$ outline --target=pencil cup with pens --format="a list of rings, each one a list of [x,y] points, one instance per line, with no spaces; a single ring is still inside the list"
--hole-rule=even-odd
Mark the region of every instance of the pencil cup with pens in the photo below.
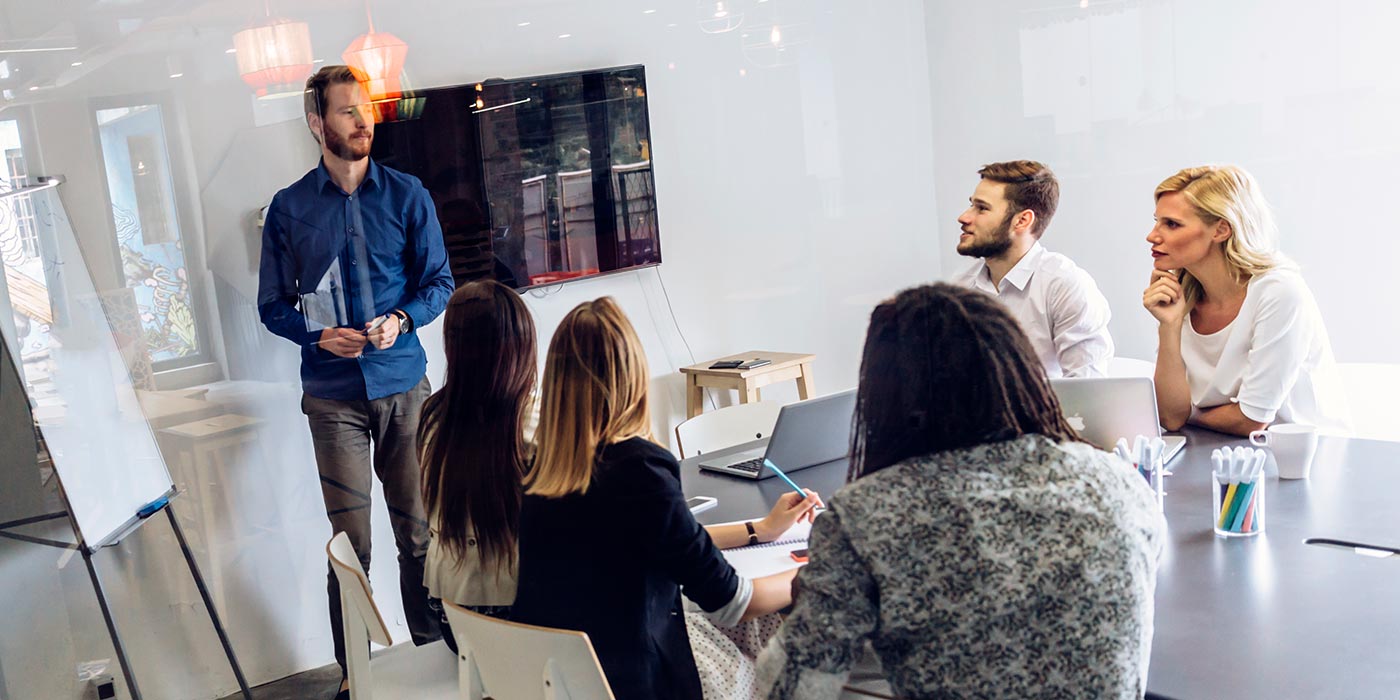
[[[1115,447],[1115,454],[1126,461],[1132,463],[1137,471],[1147,482],[1154,493],[1159,509],[1164,507],[1164,477],[1170,474],[1165,470],[1162,457],[1166,443],[1159,437],[1150,439],[1138,434],[1130,450],[1126,438],[1120,438]]]
[[[1265,528],[1265,502],[1264,471],[1265,453],[1261,450],[1237,447],[1232,448],[1217,448],[1212,452],[1213,480],[1212,496],[1213,502],[1213,524],[1215,535],[1223,537],[1246,537],[1260,534]]]

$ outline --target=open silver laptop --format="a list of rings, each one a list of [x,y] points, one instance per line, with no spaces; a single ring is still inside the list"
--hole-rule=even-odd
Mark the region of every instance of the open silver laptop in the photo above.
[[[773,470],[764,468],[765,461],[770,461],[786,473],[832,461],[848,455],[856,397],[854,389],[787,405],[782,407],[766,448],[757,448],[714,458],[699,463],[701,469],[753,479],[763,479],[777,476]]]
[[[1186,437],[1176,435],[1161,435],[1153,379],[1145,377],[1111,377],[1107,378],[1059,378],[1049,380],[1068,422],[1083,438],[1101,449],[1112,452],[1118,438],[1125,438],[1131,446],[1136,436],[1161,436],[1164,440],[1163,463],[1170,462],[1186,445]]]

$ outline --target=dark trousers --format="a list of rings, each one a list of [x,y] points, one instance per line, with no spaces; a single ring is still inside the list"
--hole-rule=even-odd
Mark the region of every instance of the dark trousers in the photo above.
[[[424,561],[429,541],[420,488],[420,471],[416,449],[416,433],[422,404],[431,391],[425,376],[412,390],[373,400],[351,401],[330,400],[303,394],[302,410],[308,417],[326,510],[334,532],[346,532],[367,575],[371,564],[371,488],[374,475],[381,480],[398,553],[399,579],[405,616],[414,644],[422,645],[440,638],[436,614],[429,608],[427,591],[423,583]],[[346,661],[340,594],[337,577],[331,569],[328,573],[329,610],[336,658],[344,674]]]

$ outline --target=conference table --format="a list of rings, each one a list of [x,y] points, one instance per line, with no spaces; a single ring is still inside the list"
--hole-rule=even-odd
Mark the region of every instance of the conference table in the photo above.
[[[1165,510],[1169,534],[1156,582],[1154,634],[1147,697],[1175,700],[1254,698],[1400,698],[1400,558],[1369,547],[1400,547],[1400,443],[1322,436],[1309,480],[1266,479],[1266,531],[1258,537],[1227,539],[1215,536],[1211,528],[1210,452],[1214,447],[1248,445],[1245,439],[1187,427],[1187,448],[1167,466]],[[776,477],[757,482],[699,470],[698,461],[764,445],[758,440],[682,461],[681,471],[685,495],[716,497],[718,505],[697,518],[710,524],[763,516],[787,487]],[[828,496],[843,486],[848,465],[845,458],[792,473],[798,484]],[[1363,545],[1363,550],[1307,544],[1315,537]]]

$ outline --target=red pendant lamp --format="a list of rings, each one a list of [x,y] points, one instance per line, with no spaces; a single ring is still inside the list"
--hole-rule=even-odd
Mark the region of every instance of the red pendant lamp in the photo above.
[[[312,47],[307,23],[272,17],[265,1],[263,21],[236,33],[233,38],[239,72],[243,80],[253,88],[260,99],[300,95],[304,89],[304,81],[312,71],[313,63]]]
[[[359,72],[361,82],[372,100],[376,101],[399,98],[402,94],[401,75],[408,50],[407,44],[391,33],[375,31],[367,0],[366,9],[369,31],[353,40],[341,55],[345,64]]]

